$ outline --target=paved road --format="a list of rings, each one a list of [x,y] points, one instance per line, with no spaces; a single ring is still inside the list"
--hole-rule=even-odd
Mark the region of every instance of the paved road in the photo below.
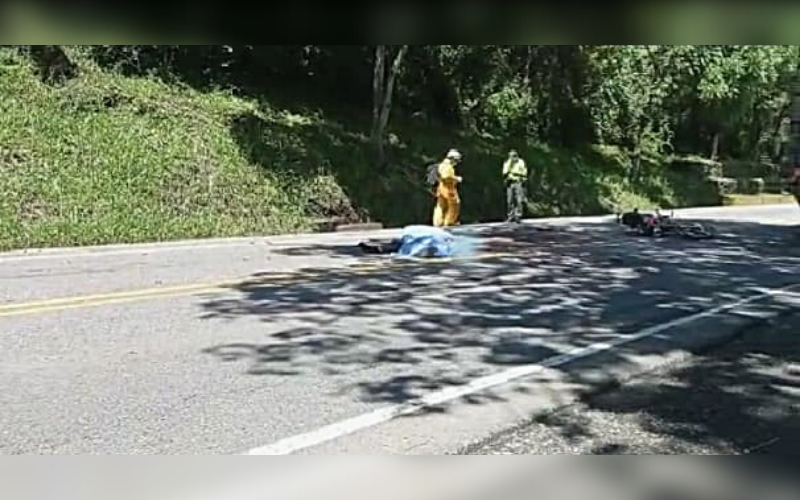
[[[751,328],[745,328],[734,341],[700,354],[690,355],[680,362],[666,365],[617,389],[589,395],[580,402],[537,417],[531,422],[503,432],[465,450],[471,454],[741,454],[800,455],[800,342],[797,329],[800,324],[800,311],[791,311]]]
[[[114,453],[363,452],[434,453],[450,451],[514,423],[547,406],[568,400],[584,389],[639,368],[701,340],[726,335],[746,322],[763,320],[795,307],[791,290],[777,291],[798,282],[800,248],[793,224],[800,216],[795,206],[693,211],[691,217],[719,219],[720,238],[713,242],[658,241],[621,236],[620,228],[595,220],[527,224],[514,229],[497,226],[460,229],[476,241],[475,256],[449,263],[397,265],[383,259],[365,259],[352,250],[359,236],[347,234],[19,253],[0,255],[0,453]],[[423,407],[407,403],[426,397]]]

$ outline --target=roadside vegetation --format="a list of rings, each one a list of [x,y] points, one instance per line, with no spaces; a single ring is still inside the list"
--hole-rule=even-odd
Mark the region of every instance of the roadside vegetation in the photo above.
[[[624,209],[783,200],[778,164],[785,148],[788,107],[787,89],[798,58],[794,47],[684,47],[412,46],[397,66],[388,65],[384,72],[397,71],[387,126],[376,132],[373,107],[386,104],[386,84],[374,95],[375,46],[126,46],[56,47],[68,60],[70,70],[61,76],[28,47],[3,46],[0,55],[0,249],[148,241],[201,237],[316,231],[331,219],[348,222],[376,220],[390,226],[429,222],[431,199],[424,182],[425,167],[453,146],[464,152],[463,222],[500,220],[505,212],[500,166],[509,147],[517,148],[530,165],[529,212],[533,216],[606,213]],[[388,64],[400,50],[384,48]]]

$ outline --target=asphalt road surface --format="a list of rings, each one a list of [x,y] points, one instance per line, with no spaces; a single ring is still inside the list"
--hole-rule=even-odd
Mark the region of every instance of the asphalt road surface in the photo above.
[[[800,342],[797,337],[800,315],[795,311],[780,315],[758,326],[746,328],[731,342],[695,355],[690,355],[680,362],[663,366],[616,389],[588,395],[579,402],[535,417],[531,422],[500,433],[463,451],[472,454],[747,454],[787,456],[800,454]]]
[[[720,237],[713,241],[655,240],[625,236],[619,227],[600,219],[534,221],[517,227],[489,226],[459,228],[474,244],[474,255],[445,263],[403,262],[359,255],[354,246],[360,238],[393,234],[343,234],[213,241],[0,254],[0,453],[416,453],[449,453],[606,384],[757,324],[787,315],[798,306],[800,259],[797,206],[699,210],[681,216],[716,220]]]

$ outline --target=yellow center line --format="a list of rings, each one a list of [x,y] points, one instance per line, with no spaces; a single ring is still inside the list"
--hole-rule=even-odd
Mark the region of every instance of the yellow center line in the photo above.
[[[289,284],[301,282],[305,280],[323,277],[327,274],[342,271],[355,275],[364,275],[384,270],[434,264],[441,265],[463,262],[480,261],[515,256],[510,253],[488,253],[471,256],[437,259],[411,259],[386,261],[378,263],[364,264],[343,268],[332,268],[324,270],[298,270],[289,272],[266,275],[262,277],[245,279],[234,279],[210,283],[203,283],[158,287],[135,290],[50,299],[0,305],[0,318],[91,307],[140,301],[157,298],[169,298],[217,293],[221,293],[243,287],[273,284]]]

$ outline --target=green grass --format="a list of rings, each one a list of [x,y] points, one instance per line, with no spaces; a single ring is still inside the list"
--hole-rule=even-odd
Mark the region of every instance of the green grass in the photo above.
[[[793,204],[798,203],[794,196],[789,195],[765,193],[760,195],[738,194],[734,194],[728,195],[723,198],[723,204],[730,206],[763,205],[780,204]]]
[[[152,241],[200,237],[282,233],[312,230],[318,218],[337,216],[350,220],[377,220],[389,225],[429,222],[432,201],[423,183],[425,167],[453,146],[464,151],[463,222],[498,220],[504,216],[504,192],[499,170],[507,147],[517,147],[531,165],[530,208],[534,215],[593,214],[628,208],[689,203],[677,196],[673,184],[654,167],[636,184],[626,179],[627,158],[614,148],[597,148],[579,152],[567,152],[542,145],[512,143],[505,140],[395,120],[390,165],[378,168],[366,136],[368,117],[336,120],[334,116],[295,102],[289,110],[267,99],[241,98],[224,91],[205,92],[147,77],[127,77],[98,67],[79,53],[71,54],[81,67],[80,76],[58,87],[41,83],[27,60],[8,47],[0,51],[0,249]]]
[[[229,130],[231,121],[240,114],[256,112],[256,105],[220,92],[207,94],[167,85],[155,79],[127,78],[84,64],[81,77],[57,88],[41,84],[25,61],[5,51],[0,57],[0,190],[0,248],[161,240],[182,237],[219,236],[266,232],[276,233],[308,229],[310,218],[301,202],[320,181],[298,187],[289,178],[252,164]]]

